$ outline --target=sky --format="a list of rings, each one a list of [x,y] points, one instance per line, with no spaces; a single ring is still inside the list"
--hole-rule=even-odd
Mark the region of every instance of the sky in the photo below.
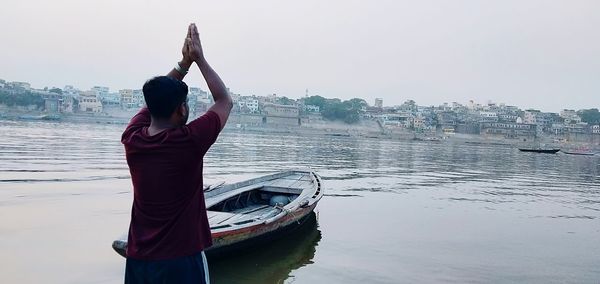
[[[36,88],[72,85],[84,90],[96,85],[110,87],[112,91],[127,88],[140,88],[147,79],[153,76],[166,74],[181,57],[181,48],[189,23],[195,22],[198,26],[206,58],[232,91],[244,95],[277,95],[298,98],[306,94],[347,99],[358,97],[373,105],[374,98],[383,98],[385,105],[397,105],[411,98],[421,105],[438,105],[444,102],[467,103],[470,99],[480,103],[494,102],[552,111],[600,107],[600,1],[501,0],[495,1],[430,0],[410,1],[305,0],[300,1],[263,0],[241,1],[75,0],[5,0],[0,6],[0,78],[11,81],[28,81]],[[199,71],[194,68],[184,80],[191,86],[206,87]]]

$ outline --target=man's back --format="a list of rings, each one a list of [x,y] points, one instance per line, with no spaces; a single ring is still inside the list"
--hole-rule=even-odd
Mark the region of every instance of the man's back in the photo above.
[[[210,111],[186,126],[166,130],[152,136],[147,132],[150,121],[150,113],[145,107],[133,118],[122,136],[122,142],[125,146],[127,160],[130,170],[134,191],[134,199],[128,241],[127,256],[135,259],[150,260],[168,259],[195,254],[212,244],[202,189],[203,185],[202,174],[203,156],[216,139],[221,128],[221,123],[217,114]]]
[[[183,57],[166,76],[158,76],[146,81],[142,89],[147,107],[142,109],[131,121],[122,136],[134,189],[134,196],[128,240],[125,283],[210,283],[208,267],[204,250],[212,244],[210,229],[207,218],[203,190],[203,157],[227,122],[233,102],[223,81],[207,62],[204,56],[196,24],[190,24],[182,50]],[[204,115],[188,124],[190,110],[188,103],[188,86],[182,81],[193,63],[197,65],[211,92],[214,103]]]

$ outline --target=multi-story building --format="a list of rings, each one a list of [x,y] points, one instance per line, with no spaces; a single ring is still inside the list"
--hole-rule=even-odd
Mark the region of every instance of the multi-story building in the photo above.
[[[523,123],[528,124],[533,124],[537,125],[537,131],[541,133],[542,132],[551,132],[553,128],[553,124],[557,123],[560,119],[558,115],[554,113],[548,113],[542,112],[538,110],[530,110],[525,110],[524,114]]]
[[[100,101],[97,97],[97,96],[96,92],[92,91],[86,91],[81,93],[80,92],[79,101],[79,111],[84,112],[101,113],[103,109],[103,107]]]
[[[584,122],[579,122],[581,123],[568,124],[564,124],[565,128],[565,132],[571,134],[584,134],[589,133],[588,130],[588,124]]]
[[[237,102],[239,109],[240,112],[245,113],[259,113],[259,100],[254,97],[241,97]]]
[[[27,91],[31,90],[31,85],[29,83],[25,82],[18,82],[14,81],[16,82],[11,82],[10,85],[14,88],[19,88]]]
[[[60,103],[60,107],[59,111],[63,113],[73,113],[75,110],[74,105],[75,107],[75,101],[74,97],[70,96],[63,96],[62,100]]]
[[[120,106],[121,102],[121,97],[119,93],[108,93],[99,98],[103,105],[103,106],[108,107],[106,106],[111,106],[115,107]]]
[[[600,125],[593,125],[591,128],[592,135],[593,134],[600,134]]]
[[[457,123],[457,114],[451,111],[443,111],[437,113],[437,120],[439,125],[450,126],[455,126]]]
[[[498,121],[501,122],[512,122],[512,123],[516,122],[519,117],[518,115],[514,114],[503,113],[498,115]]]
[[[482,123],[486,123],[497,122],[498,120],[498,116],[496,112],[486,111],[480,111],[479,114],[480,122]]]
[[[575,110],[574,110],[565,109],[560,112],[560,116],[564,121],[565,124],[576,124],[581,122],[581,119]]]
[[[132,101],[134,105],[134,108],[138,108],[143,106],[145,105],[145,101],[144,97],[143,92],[141,89],[137,89],[132,91]]]
[[[538,110],[533,110],[529,109],[531,110],[527,110],[524,112],[523,123],[528,124],[537,124],[537,118],[541,112]]]
[[[383,99],[381,98],[375,98],[375,100],[374,107],[378,108],[382,108],[383,106]]]
[[[263,123],[270,125],[274,125],[295,126],[300,125],[299,111],[297,106],[283,105],[276,104],[270,103],[265,103],[262,110],[263,114]]]
[[[414,127],[414,120],[413,116],[409,113],[406,112],[402,113],[389,113],[381,115],[381,120],[382,118],[383,125],[393,127],[410,129]]]
[[[537,125],[533,124],[506,123],[501,122],[497,122],[493,123],[482,123],[481,125],[480,134],[488,136],[500,136],[506,138],[529,137],[535,137],[537,130],[536,131]]]
[[[119,90],[121,107],[125,109],[129,109],[136,108],[138,105],[135,99],[134,98],[134,94],[132,89],[121,89],[123,90]]]
[[[109,88],[107,87],[99,86],[95,86],[90,89],[95,92],[96,92],[98,98],[101,99],[106,95],[110,94],[109,93]]]

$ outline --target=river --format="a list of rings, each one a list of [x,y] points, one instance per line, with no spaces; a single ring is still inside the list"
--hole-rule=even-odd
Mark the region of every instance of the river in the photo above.
[[[298,234],[226,259],[209,260],[212,283],[568,283],[599,283],[600,276],[600,157],[523,153],[509,146],[437,142],[399,141],[348,137],[275,135],[225,131],[205,157],[205,183],[234,182],[288,168],[309,166],[323,176],[325,195],[316,209],[316,221]],[[112,240],[121,237],[127,230],[132,198],[129,174],[120,137],[124,125],[114,125],[0,121],[0,283],[122,283],[125,261],[110,248]]]

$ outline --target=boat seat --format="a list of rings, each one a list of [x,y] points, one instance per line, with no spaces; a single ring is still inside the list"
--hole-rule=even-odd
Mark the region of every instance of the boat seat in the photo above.
[[[227,212],[209,211],[207,211],[207,215],[209,223],[212,226],[216,225],[233,217],[237,214],[233,213]]]
[[[280,187],[278,187],[280,186],[265,186],[261,188],[260,191],[274,193],[294,194],[297,195],[301,193],[303,189],[301,188]]]

